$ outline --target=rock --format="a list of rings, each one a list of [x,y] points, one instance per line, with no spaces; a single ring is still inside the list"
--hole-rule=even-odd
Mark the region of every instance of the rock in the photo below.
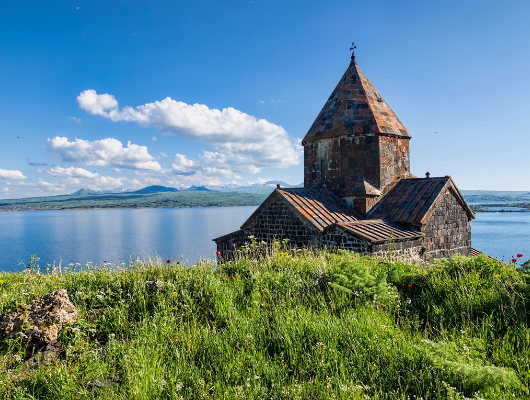
[[[120,382],[120,379],[114,376],[109,376],[111,377],[106,378],[101,381],[100,380],[96,380],[90,381],[87,385],[87,389],[89,393],[92,393],[102,391],[107,391],[104,389],[114,389],[119,386]]]
[[[165,282],[157,280],[155,281],[146,281],[146,287],[150,295],[156,294],[159,290],[163,288]]]
[[[57,340],[53,340],[41,349],[34,355],[30,358],[24,362],[23,371],[35,368],[41,365],[45,365],[50,364],[54,362],[59,359],[64,359],[66,355],[65,351]]]
[[[59,335],[66,324],[76,321],[78,317],[78,313],[74,306],[70,301],[66,289],[60,289],[47,294],[27,305],[22,305],[7,313],[0,315],[0,340],[14,339],[22,336],[22,344],[30,349],[39,349],[58,339]]]

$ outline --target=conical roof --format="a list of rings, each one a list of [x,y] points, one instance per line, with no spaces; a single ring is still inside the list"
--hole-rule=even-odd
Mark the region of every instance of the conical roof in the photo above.
[[[381,195],[381,191],[376,188],[363,178],[357,180],[344,190],[342,196],[348,196],[369,197],[376,197]]]
[[[328,138],[346,135],[365,134],[376,134],[406,138],[412,137],[397,117],[363,73],[352,56],[351,63],[303,140],[302,144]]]

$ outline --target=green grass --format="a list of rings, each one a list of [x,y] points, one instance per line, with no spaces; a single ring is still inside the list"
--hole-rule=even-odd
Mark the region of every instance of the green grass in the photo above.
[[[1,399],[70,399],[87,398],[118,399],[370,399],[524,399],[529,397],[530,371],[530,332],[528,325],[529,280],[525,271],[487,259],[458,257],[426,265],[362,257],[346,252],[314,254],[308,251],[284,251],[279,244],[265,254],[255,244],[237,259],[217,267],[211,260],[187,268],[181,264],[137,261],[133,264],[58,274],[0,273],[0,314],[58,288],[65,288],[80,313],[79,321],[64,330],[60,340],[67,353],[67,358],[20,376],[25,354],[16,341],[0,344],[0,385]],[[166,283],[158,294],[149,296],[144,281],[159,279]],[[105,389],[93,387],[97,379]]]

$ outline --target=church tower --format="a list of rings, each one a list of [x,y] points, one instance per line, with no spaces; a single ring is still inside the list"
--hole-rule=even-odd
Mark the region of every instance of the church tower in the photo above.
[[[325,187],[344,200],[364,216],[381,196],[385,194],[401,179],[413,177],[410,173],[409,142],[411,136],[401,122],[362,72],[352,54],[351,63],[306,135],[302,142],[304,149],[304,188]]]

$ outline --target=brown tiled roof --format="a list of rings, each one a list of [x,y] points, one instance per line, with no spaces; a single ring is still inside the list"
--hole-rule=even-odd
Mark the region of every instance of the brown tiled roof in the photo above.
[[[411,225],[419,225],[425,223],[434,209],[433,205],[437,204],[445,190],[451,189],[468,214],[469,218],[474,218],[474,214],[465,201],[463,197],[450,177],[443,177],[441,178],[424,178],[404,179],[399,181],[379,202],[370,212],[368,217],[372,219],[384,219],[390,222]]]
[[[365,239],[373,243],[384,242],[388,241],[392,235],[392,240],[398,241],[421,238],[424,235],[420,232],[412,230],[399,226],[394,225],[379,219],[371,219],[373,220],[368,220],[343,223],[337,223],[336,226],[342,227],[355,236]],[[327,228],[331,229],[332,227]]]
[[[302,144],[326,138],[346,135],[365,134],[370,133],[408,138],[412,137],[397,117],[363,73],[357,64],[354,57],[348,68],[303,140]]]
[[[363,178],[360,178],[353,183],[344,190],[343,196],[380,196],[381,194],[380,190],[379,190],[373,186]]]
[[[355,221],[360,217],[329,190],[322,188],[314,188],[310,189],[300,188],[290,188],[288,189],[276,189],[276,191],[292,205],[303,216],[317,228],[322,232],[325,227],[338,222],[346,222]]]
[[[476,249],[472,248],[471,247],[471,251],[470,255],[473,257],[476,257],[481,255],[483,254],[485,254]]]

